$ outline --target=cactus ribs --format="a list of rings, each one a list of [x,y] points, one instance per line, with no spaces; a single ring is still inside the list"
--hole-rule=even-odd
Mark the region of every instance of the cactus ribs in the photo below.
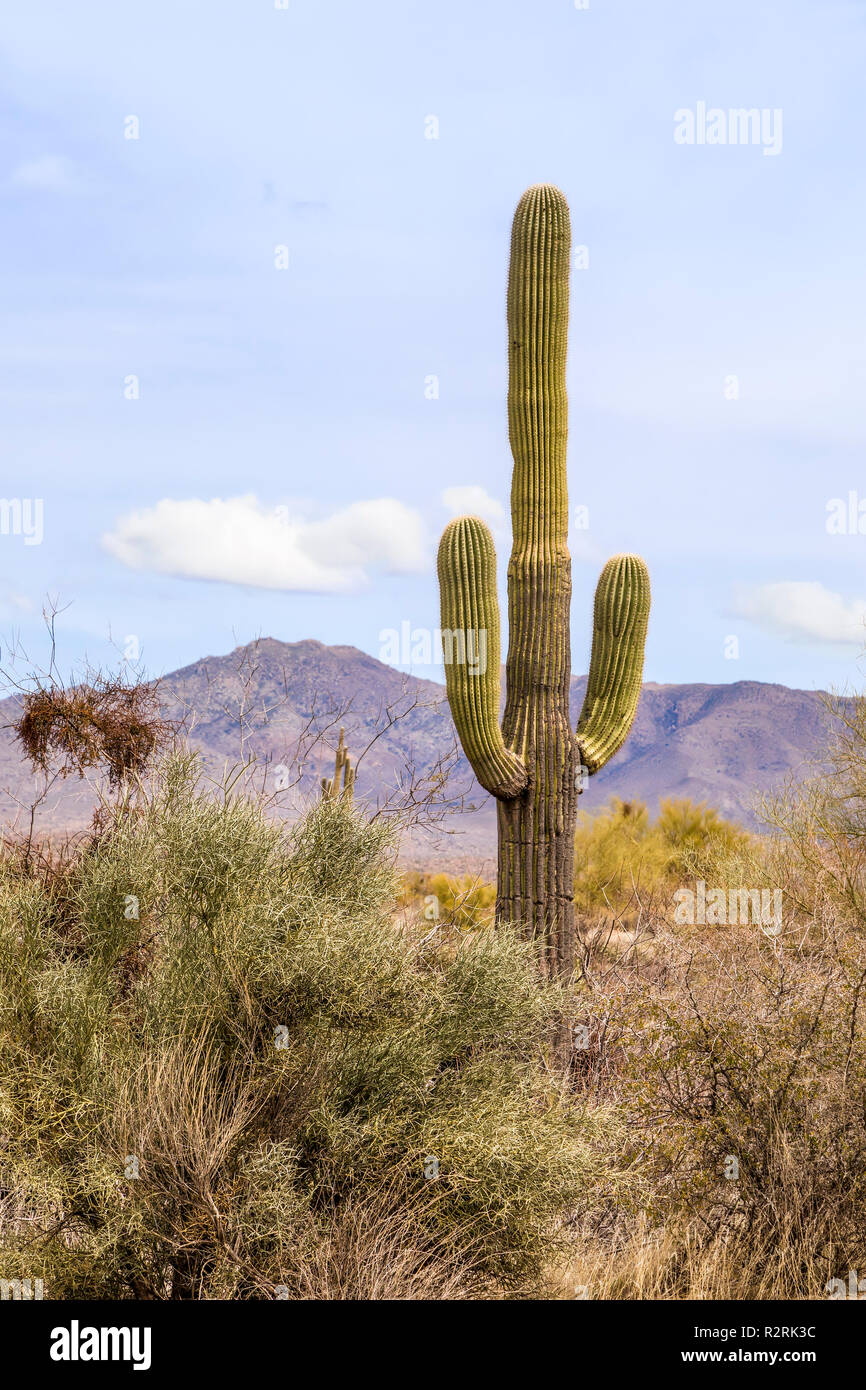
[[[463,516],[448,525],[440,543],[438,561],[443,629],[486,632],[488,657],[484,671],[473,672],[465,663],[445,663],[448,698],[462,746],[481,785],[498,800],[497,920],[516,923],[528,936],[541,938],[543,971],[551,978],[571,970],[574,952],[574,833],[580,774],[597,772],[623,744],[638,708],[650,601],[649,576],[643,560],[633,555],[617,555],[604,566],[595,595],[592,653],[585,700],[575,735],[569,721],[571,571],[568,546],[566,362],[570,233],[568,206],[559,189],[539,184],[522,196],[513,221],[507,304],[509,356],[508,422],[514,464],[511,501],[513,546],[508,571],[509,636],[504,719],[500,729],[499,617],[493,537],[484,521]]]

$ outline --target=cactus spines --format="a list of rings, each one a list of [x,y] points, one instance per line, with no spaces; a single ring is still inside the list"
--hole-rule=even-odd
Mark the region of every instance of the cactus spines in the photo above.
[[[527,784],[527,771],[520,757],[506,747],[500,727],[500,646],[499,613],[496,589],[496,560],[493,539],[486,524],[476,517],[462,517],[449,524],[440,543],[437,566],[440,584],[443,644],[450,674],[448,687],[449,701],[464,751],[481,785],[498,797],[518,795]]]
[[[648,623],[650,600],[649,576],[645,563],[635,555],[619,555],[607,561],[598,582],[595,598],[591,660],[586,692],[577,728],[581,759],[590,774],[596,772],[618,751],[627,736],[636,712],[641,686],[644,642]]]
[[[509,367],[508,424],[514,463],[511,500],[513,545],[508,570],[509,641],[506,668],[507,695],[501,729],[499,725],[499,619],[493,539],[485,523],[471,516],[451,522],[443,535],[438,558],[449,704],[462,745],[481,785],[497,798],[499,848],[497,918],[517,923],[529,935],[540,938],[544,972],[553,977],[572,968],[574,943],[573,886],[574,831],[580,769],[595,773],[620,747],[633,720],[640,691],[649,602],[649,578],[643,561],[634,556],[615,556],[602,571],[595,597],[592,658],[585,702],[575,734],[569,719],[571,574],[568,547],[566,360],[570,242],[569,212],[561,191],[549,185],[537,185],[521,197],[513,221],[507,303]],[[479,652],[483,629],[485,660],[475,668],[459,655],[458,633]]]
[[[335,770],[334,777],[330,779],[326,778],[321,778],[322,796],[323,800],[335,799],[340,796],[352,799],[355,780],[355,770],[352,765],[345,743],[344,729],[341,725],[338,746],[335,752]]]

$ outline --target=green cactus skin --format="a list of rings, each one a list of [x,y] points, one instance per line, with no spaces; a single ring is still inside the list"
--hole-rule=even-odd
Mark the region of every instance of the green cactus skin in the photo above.
[[[595,597],[592,652],[587,691],[576,735],[569,719],[571,567],[568,546],[566,362],[570,231],[567,202],[556,187],[540,184],[526,191],[518,205],[513,222],[507,305],[509,356],[508,422],[514,464],[511,501],[513,545],[508,570],[509,641],[506,668],[507,699],[500,730],[499,618],[493,538],[484,522],[471,516],[452,521],[443,533],[438,558],[443,634],[486,632],[486,664],[446,659],[447,695],[462,747],[481,785],[497,798],[499,843],[497,917],[540,939],[543,971],[552,978],[572,970],[574,953],[573,873],[575,819],[581,772],[596,773],[623,744],[635,714],[640,691],[650,597],[648,572],[641,558],[625,554],[609,560],[601,575]]]
[[[448,672],[461,673],[448,684],[449,701],[465,752],[482,785],[498,797],[516,797],[527,785],[527,772],[519,756],[507,749],[499,725],[500,699],[500,641],[499,610],[496,589],[496,556],[492,537],[485,523],[476,517],[462,517],[450,524],[442,536],[438,558],[443,633],[453,634],[456,643],[467,633],[486,632],[485,669],[472,676],[469,661],[445,661]]]
[[[587,687],[577,729],[583,764],[590,774],[597,772],[619,749],[627,736],[635,715],[641,689],[644,643],[648,622],[650,598],[649,576],[644,562],[637,556],[620,554],[607,562],[598,581],[595,599],[591,660]]]

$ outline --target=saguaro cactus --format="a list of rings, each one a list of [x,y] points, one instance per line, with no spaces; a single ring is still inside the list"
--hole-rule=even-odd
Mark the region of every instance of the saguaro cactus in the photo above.
[[[640,692],[650,598],[648,569],[638,556],[620,554],[607,562],[596,589],[589,679],[576,734],[569,719],[571,566],[568,549],[566,356],[570,243],[569,209],[559,189],[543,184],[529,189],[519,202],[513,222],[507,303],[509,355],[508,423],[514,463],[511,500],[513,544],[508,571],[509,634],[504,718],[500,729],[500,652],[495,549],[489,528],[477,517],[462,517],[448,524],[440,543],[438,559],[448,698],[462,746],[481,785],[498,799],[498,919],[512,921],[541,941],[544,971],[552,977],[571,969],[574,944],[573,889],[575,816],[582,774],[597,772],[621,746],[633,721]],[[468,648],[485,653],[485,662],[465,660]]]
[[[340,796],[352,799],[355,780],[355,770],[352,765],[345,743],[344,729],[341,725],[339,736],[339,740],[335,755],[335,771],[333,779],[321,778],[322,800],[335,799]]]

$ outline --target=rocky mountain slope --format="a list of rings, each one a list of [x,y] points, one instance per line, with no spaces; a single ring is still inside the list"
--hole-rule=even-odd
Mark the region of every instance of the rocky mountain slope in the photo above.
[[[381,808],[423,793],[442,758],[448,760],[454,736],[442,685],[404,675],[351,646],[326,646],[312,639],[291,644],[267,638],[221,657],[206,657],[164,678],[160,689],[167,716],[184,720],[187,739],[201,754],[207,774],[218,779],[241,762],[253,760],[254,776],[269,795],[284,787],[277,799],[285,815],[293,816],[306,797],[317,795],[320,777],[329,772],[339,724],[344,723],[350,752],[359,759],[358,795]],[[799,775],[820,749],[827,722],[820,693],[745,681],[724,685],[645,685],[634,727],[624,748],[592,782],[581,800],[582,810],[598,809],[611,795],[647,801],[654,810],[663,796],[706,800],[727,815],[754,826],[753,801],[789,774]],[[474,782],[464,758],[457,753],[449,784],[456,798],[477,808],[469,814],[451,806],[437,828],[418,827],[406,838],[405,857],[418,863],[480,864],[495,852],[495,807]],[[0,703],[0,819],[24,823],[38,785],[7,728],[17,705],[13,695]],[[95,801],[92,789],[72,778],[52,789],[39,811],[39,825],[53,831],[86,826]],[[572,713],[576,722],[586,680],[583,676],[572,681]]]

